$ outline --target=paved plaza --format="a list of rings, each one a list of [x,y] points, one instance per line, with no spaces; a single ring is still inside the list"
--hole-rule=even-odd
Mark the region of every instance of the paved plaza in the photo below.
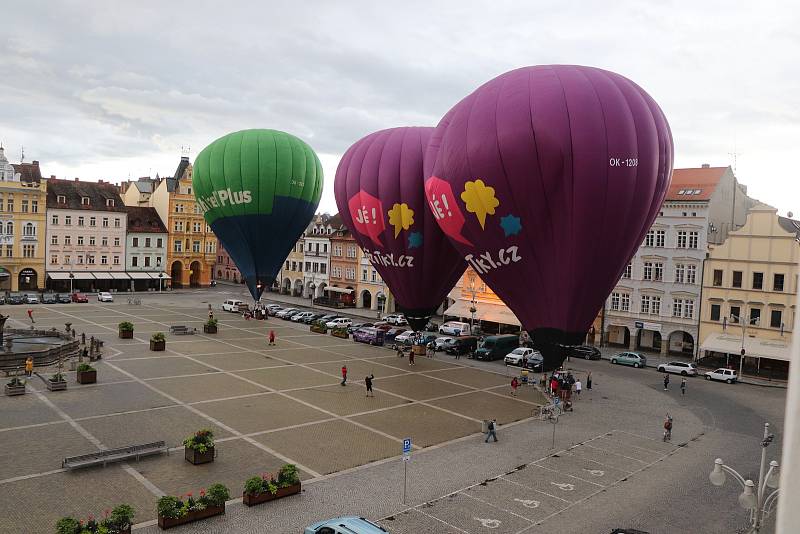
[[[439,445],[479,433],[481,420],[495,416],[502,425],[529,418],[543,399],[533,391],[514,399],[509,394],[508,377],[463,366],[451,358],[417,358],[413,367],[390,350],[309,332],[308,327],[280,320],[257,321],[215,310],[220,322],[218,335],[201,334],[207,306],[195,299],[174,302],[172,296],[154,296],[137,306],[119,302],[35,307],[36,326],[61,328],[68,321],[77,332],[105,340],[104,357],[98,364],[98,384],[77,385],[74,372],[68,373],[69,390],[49,393],[35,376],[29,383],[27,396],[0,399],[0,532],[47,532],[63,514],[96,515],[116,504],[129,501],[136,509],[138,523],[154,520],[157,495],[194,493],[215,482],[226,483],[235,497],[248,476],[275,471],[284,463],[296,463],[305,482],[399,455],[403,438],[411,437],[416,450]],[[60,468],[63,457],[163,439],[172,449],[169,454],[118,465],[67,472]],[[182,439],[201,428],[212,428],[217,436],[218,458],[212,463],[196,467],[183,460]],[[179,324],[199,329],[198,335],[167,336],[166,352],[150,352],[148,345],[149,335]],[[117,339],[117,324],[128,320],[136,326],[134,340]],[[25,324],[25,307],[4,307],[15,327]],[[366,398],[363,378],[374,373],[375,398]],[[348,367],[348,385],[340,386],[342,364]],[[268,330],[276,331],[277,345],[267,346]]]

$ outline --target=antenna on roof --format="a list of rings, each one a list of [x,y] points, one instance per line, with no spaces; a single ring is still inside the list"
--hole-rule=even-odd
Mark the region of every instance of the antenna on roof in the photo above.
[[[24,161],[25,154],[24,153],[24,146],[21,146],[21,152],[20,163],[23,163]]]
[[[737,170],[737,158],[738,154],[736,138],[734,140],[734,147],[733,152],[729,152],[728,155],[732,158],[733,162],[732,166],[734,174],[736,174]]]

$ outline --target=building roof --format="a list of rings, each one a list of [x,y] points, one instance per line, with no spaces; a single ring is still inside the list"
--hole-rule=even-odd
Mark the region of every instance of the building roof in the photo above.
[[[127,232],[150,233],[167,233],[167,229],[161,220],[155,208],[149,207],[143,207],[125,206],[125,210],[128,214],[127,223]]]
[[[53,178],[51,177],[48,181],[47,208],[52,209],[56,208],[61,209],[96,211],[125,212],[125,206],[119,194],[119,189],[116,185],[102,181],[98,182],[81,182],[77,178],[73,181]],[[82,201],[83,197],[89,197],[89,205],[84,205]],[[65,202],[59,203],[58,199],[59,195],[65,197]],[[109,206],[107,200],[113,200],[113,205]]]
[[[20,181],[24,182],[40,184],[42,177],[39,165],[39,161],[34,160],[32,163],[28,163],[12,164],[16,172],[20,174]]]
[[[730,167],[716,167],[704,166],[699,168],[674,169],[671,182],[666,196],[666,200],[671,201],[709,201],[722,177]]]
[[[782,228],[788,232],[793,233],[800,239],[800,221],[784,217],[779,216],[778,219],[779,224]]]
[[[182,156],[174,175],[166,178],[167,188],[167,192],[175,192],[178,188],[178,181],[183,178],[186,170],[190,166],[190,161],[188,156]]]

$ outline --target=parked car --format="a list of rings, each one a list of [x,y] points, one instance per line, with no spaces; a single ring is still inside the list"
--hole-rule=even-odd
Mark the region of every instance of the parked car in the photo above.
[[[630,352],[621,352],[610,359],[612,364],[628,365],[637,368],[641,367],[642,368],[646,367],[646,357],[640,353]]]
[[[296,314],[291,317],[292,322],[303,322],[305,319],[315,315],[313,312],[305,311],[306,312],[301,312]]]
[[[88,298],[85,294],[78,292],[74,292],[71,296],[72,302],[77,303],[88,303]]]
[[[569,356],[572,357],[581,358],[589,360],[601,360],[601,354],[600,350],[596,347],[589,345],[581,345],[569,347],[568,352]]]
[[[320,313],[312,313],[311,315],[305,318],[302,322],[306,324],[311,324],[316,321],[323,317],[326,314]]]
[[[461,336],[453,339],[455,340],[450,346],[446,347],[445,352],[451,355],[461,355],[473,353],[477,348],[478,342],[478,338],[474,336]]]
[[[339,318],[339,315],[335,314],[326,314],[319,318],[318,321],[322,323],[326,323],[338,318]]]
[[[384,320],[390,324],[394,325],[403,326],[408,324],[407,320],[403,314],[392,314],[384,316]]]
[[[397,344],[401,344],[410,346],[412,342],[412,338],[416,334],[411,330],[407,330],[402,332],[401,332],[394,337],[394,342]]]
[[[238,312],[238,306],[244,302],[237,299],[228,299],[223,302],[222,307],[222,311],[234,312]]]
[[[439,325],[436,323],[432,321],[428,321],[424,329],[426,331],[434,332],[438,332],[439,330]]]
[[[543,369],[544,359],[542,355],[536,350],[532,356],[528,358],[524,365],[525,368],[534,371],[540,371]]]
[[[540,352],[530,348],[518,347],[513,350],[505,356],[504,361],[506,365],[511,365],[522,366],[524,360],[526,361],[535,355],[541,356]]]
[[[384,331],[373,327],[362,327],[353,332],[353,342],[360,342],[375,345],[384,345]]]
[[[736,371],[732,369],[727,369],[721,368],[714,371],[710,371],[705,373],[706,380],[715,380],[724,381],[730,384],[734,383],[738,381],[738,376]]]
[[[679,374],[686,376],[697,376],[697,371],[695,363],[679,362],[675,361],[673,362],[669,362],[665,364],[660,364],[657,368],[659,372],[663,372]]]
[[[302,311],[295,308],[286,308],[276,313],[276,317],[287,320],[293,315]]]
[[[455,338],[450,336],[440,336],[442,337],[437,337],[434,341],[435,346],[435,350],[440,351],[444,351],[455,342]]]
[[[500,335],[496,336],[487,336],[475,353],[475,358],[481,360],[486,360],[490,361],[504,358],[504,356],[514,349],[518,347],[519,343],[519,336],[515,335]]]
[[[280,309],[281,309],[281,305],[273,303],[271,304],[267,304],[266,307],[267,310]]]
[[[393,327],[385,332],[385,339],[384,337],[386,343],[394,342],[395,338],[402,333],[407,331],[408,329],[404,327]]]
[[[304,534],[388,534],[388,531],[376,524],[362,517],[350,516],[346,516],[323,521],[317,522],[305,528]]]
[[[23,296],[20,294],[15,294],[13,293],[8,296],[7,303],[13,305],[19,305],[23,304]]]
[[[352,320],[348,318],[338,317],[326,323],[326,327],[331,329],[336,328],[348,327],[352,325]]]
[[[97,296],[97,300],[101,302],[113,302],[114,300],[113,296],[111,293],[107,292],[99,292]]]
[[[57,302],[66,304],[72,302],[71,297],[71,295],[67,293],[61,293],[57,294]]]
[[[366,322],[364,323],[355,323],[348,327],[348,331],[351,335],[352,334],[357,330],[361,328],[366,328],[375,326],[373,324],[373,323]]]
[[[382,330],[386,332],[394,327],[390,324],[383,321],[381,321],[374,323],[374,327]]]
[[[448,321],[438,328],[438,332],[441,334],[458,336],[463,335],[469,335],[473,332],[471,332],[469,324],[467,323],[455,321]]]
[[[6,303],[6,299],[4,295],[0,295],[0,305],[4,305]]]
[[[438,336],[431,332],[421,332],[415,339],[414,337],[413,343],[427,346],[431,343],[435,341]]]
[[[28,304],[39,304],[40,300],[38,295],[34,293],[27,293],[23,295],[23,303]]]
[[[55,293],[46,293],[42,295],[41,303],[46,304],[55,304],[58,302],[57,297]]]

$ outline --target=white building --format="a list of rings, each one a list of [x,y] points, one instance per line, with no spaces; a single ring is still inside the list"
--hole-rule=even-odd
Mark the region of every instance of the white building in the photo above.
[[[138,291],[152,289],[158,290],[160,283],[163,290],[166,280],[164,270],[167,260],[167,230],[155,209],[151,207],[138,207],[126,206],[124,210],[128,213],[126,242],[125,269],[131,280],[131,289]]]
[[[331,238],[334,233],[341,225],[341,218],[337,215],[331,216],[327,214],[316,215],[305,231],[303,242],[304,246],[303,255],[303,296],[307,298],[313,298],[323,297],[329,284]]]
[[[659,351],[663,356],[671,353],[689,355],[695,354],[699,334],[698,330],[703,272],[709,244],[722,243],[732,229],[740,228],[745,222],[747,211],[754,203],[747,194],[746,187],[738,183],[730,167],[712,167],[704,165],[700,168],[676,169],[662,209],[605,305],[602,318],[604,337],[608,343],[629,349]]]

